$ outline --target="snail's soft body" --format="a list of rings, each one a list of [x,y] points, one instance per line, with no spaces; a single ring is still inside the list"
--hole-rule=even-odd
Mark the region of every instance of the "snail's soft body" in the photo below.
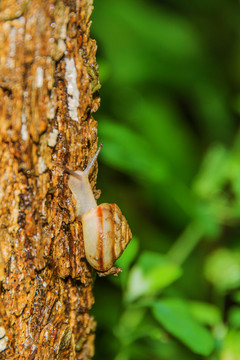
[[[84,214],[89,210],[97,206],[97,204],[90,184],[88,178],[88,172],[87,174],[83,171],[76,171],[74,174],[72,171],[69,177],[69,186],[71,190],[76,201],[76,213],[77,217],[81,219]]]
[[[116,204],[109,204],[105,203],[97,205],[88,177],[90,169],[91,169],[99,153],[101,146],[88,166],[84,171],[78,171],[74,172],[66,168],[65,169],[70,173],[69,180],[69,186],[76,201],[76,215],[81,219],[83,232],[85,255],[90,265],[97,270],[101,272],[105,272],[112,268],[115,261],[122,253],[131,239],[132,235],[127,221]]]

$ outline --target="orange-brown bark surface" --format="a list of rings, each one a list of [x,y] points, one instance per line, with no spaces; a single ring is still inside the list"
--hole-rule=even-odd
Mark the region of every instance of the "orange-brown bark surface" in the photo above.
[[[85,259],[82,237],[81,223],[76,220],[75,205],[62,165],[67,165],[70,169],[84,168],[96,150],[97,146],[97,125],[91,114],[99,107],[97,66],[95,61],[96,43],[90,38],[89,31],[92,0],[3,0],[0,4],[0,285],[0,359],[89,359],[93,356],[95,323],[89,312],[93,303],[92,287],[93,283],[91,269]],[[96,168],[90,176],[92,186],[95,186]]]

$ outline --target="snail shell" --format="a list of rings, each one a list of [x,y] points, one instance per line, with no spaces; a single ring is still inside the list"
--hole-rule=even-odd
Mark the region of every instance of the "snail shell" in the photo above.
[[[116,259],[119,258],[128,244],[132,237],[131,231],[126,219],[117,205],[113,204],[102,203],[86,212],[83,216],[81,221],[82,221],[84,244],[86,257],[91,266],[99,271],[104,272],[110,269],[113,265]]]
[[[68,183],[76,202],[76,214],[82,223],[85,255],[91,266],[100,272],[106,272],[111,269],[115,261],[123,252],[132,237],[131,231],[125,218],[116,204],[109,204],[105,203],[97,205],[89,180],[88,176],[100,151],[102,144],[101,144],[94,156],[84,171],[78,171],[74,172],[66,167],[62,167],[70,174]]]

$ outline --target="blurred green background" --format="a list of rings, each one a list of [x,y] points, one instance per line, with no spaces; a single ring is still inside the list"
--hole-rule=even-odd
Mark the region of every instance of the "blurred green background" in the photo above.
[[[240,359],[240,141],[239,123],[240,103],[240,3],[233,0],[144,0],[95,0],[91,31],[98,44],[97,58],[102,86],[100,90],[101,107],[95,116],[99,123],[99,141],[104,143],[99,160],[98,188],[102,190],[101,202],[116,202],[126,216],[133,232],[134,238],[118,262],[124,271],[117,277],[97,278],[95,284],[95,303],[93,313],[98,322],[95,360],[169,360],[186,359],[235,360]]]

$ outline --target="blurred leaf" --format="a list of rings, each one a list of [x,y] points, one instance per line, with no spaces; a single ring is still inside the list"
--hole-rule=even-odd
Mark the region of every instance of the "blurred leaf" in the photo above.
[[[150,139],[147,139],[144,134],[140,135],[136,131],[134,132],[128,127],[112,121],[101,118],[99,125],[99,136],[104,145],[102,151],[102,159],[108,165],[123,172],[128,174],[139,182],[146,190],[154,200],[159,208],[166,213],[166,217],[170,218],[170,216],[177,220],[179,215],[179,206],[187,215],[192,217],[194,204],[188,187],[182,181],[173,170],[168,160],[163,155],[156,152]],[[177,212],[174,217],[174,212]]]
[[[219,144],[217,144],[209,150],[204,159],[204,161],[199,174],[197,176],[193,188],[197,195],[203,198],[207,198],[209,201],[209,198],[215,195],[220,191],[221,191],[222,187],[226,181],[227,177],[226,166],[228,162],[228,158],[229,154],[225,147]]]
[[[201,323],[205,324],[206,325],[213,326],[217,324],[221,321],[221,314],[219,308],[211,304],[202,302],[195,301],[191,301],[190,303],[189,301],[189,309],[193,317]]]
[[[147,335],[149,330],[148,326],[146,331],[145,325],[142,321],[145,315],[145,309],[141,308],[131,308],[131,307],[126,309],[124,313],[122,315],[119,323],[114,330],[120,341],[125,346],[133,341],[133,339],[137,338],[141,335]]]
[[[137,134],[128,128],[115,122],[104,119],[101,119],[99,123],[99,136],[104,144],[102,152],[102,156],[108,165],[123,171],[135,177],[139,177],[143,180],[151,183],[166,182],[169,177],[169,167],[166,161],[161,157],[156,155],[151,146],[143,136]]]
[[[230,327],[236,328],[240,329],[240,310],[239,306],[233,306],[229,311],[228,316],[228,320]]]
[[[193,186],[193,192],[200,198],[196,207],[196,216],[200,224],[205,230],[206,235],[215,238],[220,234],[221,230],[220,225],[230,225],[235,223],[239,219],[240,201],[236,201],[233,197],[232,191],[240,189],[240,184],[239,175],[240,171],[239,160],[233,154],[220,144],[217,144],[209,150],[204,159],[203,164],[199,173],[197,176]],[[229,186],[232,181],[232,190]]]
[[[185,125],[173,103],[165,97],[160,97],[154,98],[151,93],[149,97],[143,96],[139,96],[138,101],[133,102],[131,108],[127,109],[125,117],[129,117],[129,123],[133,124],[140,133],[152,144],[153,150],[167,161],[171,167],[173,175],[184,179],[190,177],[195,169],[197,161],[197,152],[193,142],[194,138],[193,135]],[[184,167],[185,171],[181,171]]]
[[[146,309],[141,308],[137,308],[134,306],[130,306],[124,311],[120,320],[114,329],[114,332],[120,342],[121,346],[120,352],[127,353],[131,352],[134,346],[139,349],[148,349],[147,354],[145,352],[139,354],[137,358],[143,359],[147,360],[150,356],[150,354],[157,354],[165,359],[164,354],[166,351],[166,347],[168,347],[168,350],[172,355],[172,351],[176,346],[166,333],[158,324],[153,317],[149,315]]]
[[[205,264],[205,275],[208,280],[219,290],[224,292],[231,289],[234,289],[240,286],[240,252],[232,251],[228,249],[224,248],[220,248],[215,251],[209,255]]]
[[[132,238],[132,239],[125,250],[124,251],[120,258],[116,261],[116,266],[122,267],[127,270],[135,259],[139,249],[139,240],[135,237]]]
[[[153,313],[155,317],[170,333],[176,337],[192,350],[195,353],[207,356],[211,353],[214,347],[214,341],[212,336],[210,332],[193,319],[189,311],[187,303],[182,300],[174,298],[168,299],[159,300],[153,307]]]
[[[128,301],[133,301],[141,296],[145,296],[156,293],[160,291],[165,287],[168,286],[178,278],[180,277],[182,272],[180,268],[176,264],[172,263],[164,256],[157,253],[150,252],[144,251],[140,256],[138,262],[134,265],[129,274],[129,276],[125,298]]]
[[[114,2],[104,1],[95,2],[95,10],[93,14],[93,28],[97,37],[102,39],[105,54],[111,64],[112,71],[111,78],[119,84],[122,82],[130,82],[141,81],[151,78],[154,80],[159,76],[181,81],[189,84],[189,80],[194,78],[199,70],[200,59],[204,59],[202,55],[201,43],[199,42],[197,34],[189,21],[180,16],[166,11],[162,8],[154,9],[145,2],[138,0],[133,0],[130,2],[126,0],[115,0]]]
[[[218,198],[216,202],[211,201],[205,202],[199,201],[197,205],[195,213],[196,221],[198,225],[202,230],[203,235],[208,236],[206,237],[216,239],[221,233],[221,227],[219,223],[220,219],[218,218],[218,214],[222,208],[221,206],[219,209],[218,203],[219,199]]]
[[[182,264],[193,250],[194,248],[200,241],[204,234],[204,232],[202,228],[197,224],[193,222],[188,225],[183,232],[172,245],[168,253],[168,258],[173,261],[173,262],[178,264]]]
[[[234,360],[240,360],[240,340],[239,342],[240,336],[240,331],[233,330],[229,330],[224,340],[220,355],[220,360],[229,360],[227,359]]]

